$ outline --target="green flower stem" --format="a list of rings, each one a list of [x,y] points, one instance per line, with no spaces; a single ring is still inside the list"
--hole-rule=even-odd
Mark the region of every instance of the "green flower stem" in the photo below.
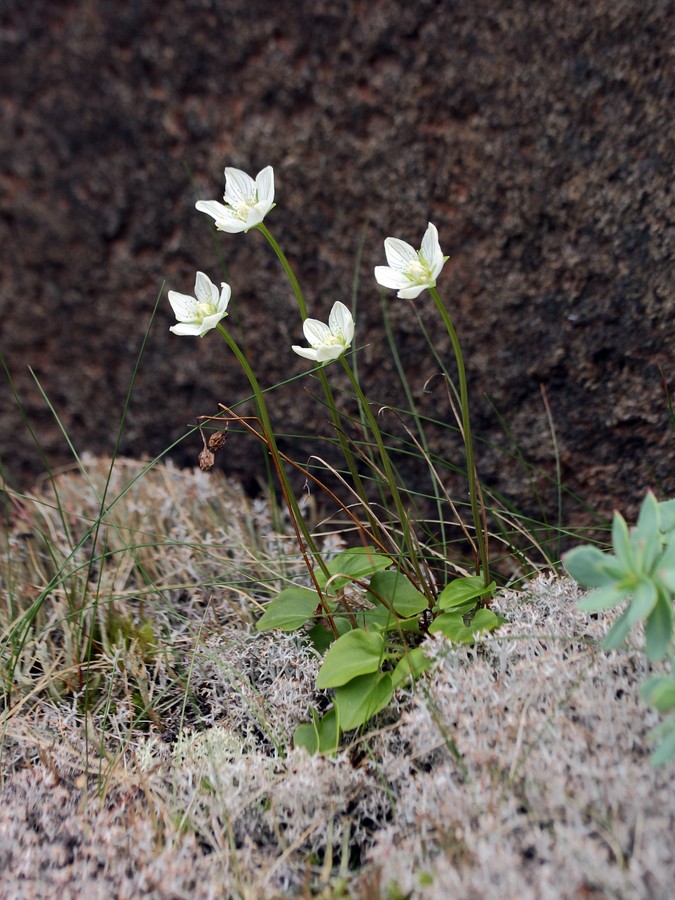
[[[247,377],[256,399],[264,436],[272,456],[281,481],[282,489],[296,527],[300,530],[307,546],[325,575],[329,575],[328,569],[321,556],[311,536],[302,515],[284,467],[283,461],[279,452],[261,387],[246,357],[236,342],[220,322],[216,327],[219,331],[236,357]],[[325,609],[326,614],[330,617],[330,611]]]
[[[399,520],[403,529],[404,547],[407,543],[407,552],[415,573],[420,588],[430,601],[433,601],[427,581],[421,570],[413,542],[410,538],[409,521],[397,484],[397,480],[381,435],[376,419],[356,377],[342,354],[340,360],[355,392],[376,443],[386,479],[396,508]]]
[[[376,518],[370,511],[370,507],[355,459],[343,430],[340,415],[337,409],[332,391],[322,366],[317,373],[338,439],[342,452],[347,464],[355,489],[368,516],[375,537],[379,539],[380,533]],[[300,285],[291,265],[280,246],[265,224],[261,222],[257,227],[268,241],[280,262],[292,286],[303,322],[308,318],[308,311]]]
[[[489,585],[489,565],[487,545],[487,535],[481,517],[478,501],[478,485],[469,412],[468,391],[463,356],[457,334],[451,319],[436,289],[432,287],[430,293],[440,313],[452,343],[459,377],[460,397],[463,437],[465,447],[470,499],[475,532],[478,544],[485,585]]]
[[[296,276],[287,258],[276,240],[262,221],[257,227],[267,239],[279,260],[291,283],[295,294],[303,321],[308,317],[307,309],[303,294]]]

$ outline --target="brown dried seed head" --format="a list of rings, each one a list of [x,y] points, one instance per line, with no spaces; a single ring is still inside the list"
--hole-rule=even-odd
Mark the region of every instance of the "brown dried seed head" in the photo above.
[[[198,458],[199,462],[200,469],[204,470],[208,470],[214,465],[215,461],[215,456],[213,452],[206,448],[204,448],[200,453]]]
[[[210,437],[208,442],[208,446],[210,450],[217,451],[222,448],[225,444],[227,439],[227,435],[220,431],[215,431]]]

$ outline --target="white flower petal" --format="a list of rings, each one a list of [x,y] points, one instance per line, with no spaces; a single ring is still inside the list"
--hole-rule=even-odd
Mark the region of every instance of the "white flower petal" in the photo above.
[[[182,323],[170,327],[170,331],[175,334],[181,336],[198,336],[201,332],[201,325]]]
[[[217,229],[229,233],[238,233],[244,231],[247,227],[246,222],[236,216],[230,208],[216,201],[198,201],[195,205],[198,210],[206,213],[214,218]]]
[[[217,305],[219,298],[219,293],[216,286],[205,273],[200,271],[196,273],[195,290],[195,297],[201,302]]]
[[[246,221],[241,220],[237,216],[230,214],[229,218],[216,221],[216,226],[218,230],[232,234],[241,233],[247,231],[249,226]]]
[[[224,198],[226,202],[236,206],[237,204],[242,203],[251,204],[256,191],[256,185],[253,179],[246,173],[236,168],[226,167],[225,172],[226,186]]]
[[[322,363],[336,359],[347,349],[343,346],[338,344],[333,344],[331,345],[323,345],[316,350],[316,360]]]
[[[397,291],[397,297],[401,299],[416,299],[422,291],[429,287],[428,283],[420,285],[413,285],[401,290]]]
[[[385,249],[385,253],[389,266],[395,269],[404,270],[413,261],[417,260],[417,253],[411,245],[404,241],[391,237],[387,237],[384,243]]]
[[[350,327],[351,327],[353,336],[353,320],[350,310],[340,301],[336,301],[333,306],[329,315],[329,328],[332,333],[342,335],[345,340]]]
[[[218,308],[224,311],[227,310],[228,305],[231,298],[231,289],[228,283],[222,282],[221,285],[221,290],[220,295],[218,301]]]
[[[273,206],[275,191],[273,166],[268,166],[259,172],[256,178],[256,183],[258,190],[258,203],[267,207],[266,212]]]
[[[267,211],[260,208],[260,204],[257,204],[247,212],[247,216],[245,224],[244,231],[248,231],[259,224],[263,219]]]
[[[308,343],[315,348],[322,344],[331,337],[331,332],[329,327],[324,323],[315,319],[307,318],[303,324],[303,332]]]
[[[226,215],[231,214],[226,206],[220,202],[211,200],[209,201],[200,200],[195,203],[196,209],[205,213],[211,216],[215,219],[221,218]]]
[[[376,281],[382,286],[391,289],[398,290],[409,285],[410,281],[401,271],[392,268],[388,266],[377,266],[374,270]]]
[[[421,247],[421,251],[424,258],[432,269],[441,257],[442,259],[442,254],[439,242],[437,229],[432,223],[428,223],[428,227],[422,240]]]
[[[180,321],[193,321],[196,313],[196,302],[194,298],[190,296],[173,291],[168,291],[168,298],[176,318]]]
[[[301,347],[297,345],[293,345],[292,350],[297,354],[302,357],[313,361],[317,361],[317,351],[313,349]]]
[[[225,314],[221,312],[217,312],[213,314],[205,317],[204,316],[199,333],[202,335],[216,327]]]

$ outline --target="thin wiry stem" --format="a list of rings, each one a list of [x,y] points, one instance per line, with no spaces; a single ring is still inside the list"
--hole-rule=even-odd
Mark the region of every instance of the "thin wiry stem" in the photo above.
[[[301,551],[306,546],[326,576],[330,573],[318,550],[303,518],[293,490],[285,470],[282,457],[279,451],[261,387],[246,357],[236,342],[222,324],[218,323],[217,328],[238,360],[248,379],[256,399],[265,441],[270,451],[280,480],[283,493],[297,533]],[[325,613],[337,636],[330,612],[317,585],[317,589]],[[313,568],[308,564],[309,573],[313,576]]]
[[[477,569],[482,568],[486,586],[489,584],[489,565],[487,543],[487,535],[481,515],[478,501],[479,497],[478,482],[474,456],[472,434],[470,420],[467,382],[463,356],[458,337],[450,316],[445,307],[436,289],[432,287],[430,293],[441,315],[452,344],[457,366],[460,391],[460,401],[463,439],[465,447],[470,498],[474,527],[479,549],[480,565],[477,560]]]

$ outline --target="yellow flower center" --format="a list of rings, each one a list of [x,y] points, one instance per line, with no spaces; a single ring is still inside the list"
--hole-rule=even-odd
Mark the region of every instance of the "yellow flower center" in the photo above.
[[[197,320],[202,321],[209,316],[216,314],[218,310],[215,304],[209,301],[197,301],[196,306]]]
[[[406,277],[412,282],[417,284],[429,281],[431,274],[429,264],[421,257],[410,262],[406,268],[405,273]]]
[[[239,200],[233,204],[229,204],[235,216],[246,223],[250,212],[258,201],[257,192],[250,196],[245,200]]]
[[[323,344],[328,346],[343,345],[345,344],[344,338],[341,332],[337,333],[333,332],[323,340]]]

